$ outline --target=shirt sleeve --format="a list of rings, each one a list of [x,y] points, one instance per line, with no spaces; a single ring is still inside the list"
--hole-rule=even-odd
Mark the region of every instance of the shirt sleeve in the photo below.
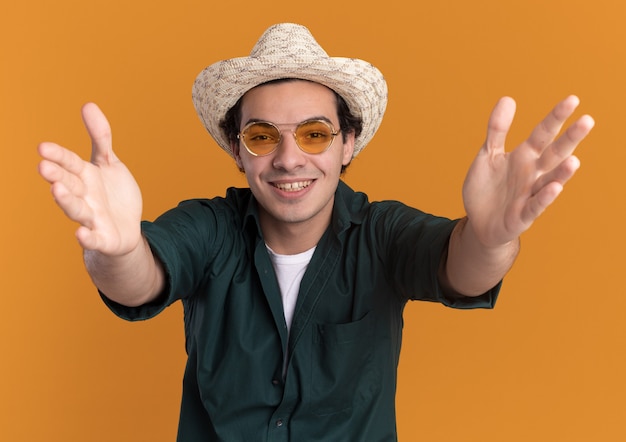
[[[438,279],[439,265],[449,243],[450,236],[458,220],[453,220],[428,214],[400,203],[390,202],[378,217],[376,230],[382,258],[385,262],[387,276],[404,300],[419,300],[437,302],[449,307],[461,309],[484,308],[494,308],[502,282],[480,296],[472,297],[460,295],[446,295],[441,288]]]
[[[121,318],[131,321],[137,321],[152,318],[176,301],[193,294],[207,274],[207,267],[212,261],[220,236],[218,227],[223,213],[207,202],[197,201],[187,201],[162,215],[153,222],[143,221],[141,225],[142,232],[155,256],[163,266],[165,274],[165,287],[162,294],[150,303],[135,307],[128,307],[108,299],[104,293],[99,292],[106,306],[115,314]]]

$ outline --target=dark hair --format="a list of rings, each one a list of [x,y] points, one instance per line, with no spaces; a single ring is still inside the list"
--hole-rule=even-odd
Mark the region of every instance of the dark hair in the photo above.
[[[355,138],[361,134],[362,128],[362,120],[351,112],[344,98],[334,91],[336,99],[337,107],[337,114],[344,144],[349,134],[353,133]],[[230,143],[238,143],[238,138],[241,122],[241,107],[243,96],[227,112],[224,118],[219,124],[221,129],[227,137]],[[261,84],[259,86],[286,82],[297,81],[300,79],[292,78],[272,80]],[[347,166],[342,166],[341,172],[344,173]],[[309,81],[307,80],[300,80],[301,81]]]

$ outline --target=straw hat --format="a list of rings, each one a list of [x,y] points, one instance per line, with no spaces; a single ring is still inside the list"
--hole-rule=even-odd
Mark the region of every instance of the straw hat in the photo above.
[[[233,156],[229,141],[219,126],[220,121],[224,119],[226,112],[249,90],[258,85],[275,79],[294,78],[313,81],[324,85],[337,92],[346,102],[352,113],[362,119],[363,129],[359,137],[355,140],[354,157],[366,146],[380,126],[387,103],[387,85],[380,71],[369,63],[358,59],[328,56],[306,27],[296,24],[285,23],[274,25],[266,30],[251,51],[250,56],[230,59],[218,62],[207,67],[197,77],[192,88],[192,98],[196,111],[207,130],[216,141],[229,155]]]

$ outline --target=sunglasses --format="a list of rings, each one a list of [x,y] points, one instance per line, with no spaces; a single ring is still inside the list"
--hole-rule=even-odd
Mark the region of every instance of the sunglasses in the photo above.
[[[322,120],[308,120],[298,124],[292,133],[298,146],[303,152],[311,154],[319,154],[325,152],[331,145],[335,137],[341,130],[335,131],[333,126],[329,122]],[[255,156],[263,156],[268,155],[275,151],[282,139],[282,132],[276,125],[270,122],[261,121],[248,123],[237,136],[249,153]]]

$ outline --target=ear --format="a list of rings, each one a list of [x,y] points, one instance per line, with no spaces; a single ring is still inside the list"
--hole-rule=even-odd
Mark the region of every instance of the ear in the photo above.
[[[354,148],[354,144],[355,140],[354,131],[347,134],[346,140],[343,144],[343,152],[342,165],[345,166],[349,165],[353,158]]]
[[[243,172],[245,171],[243,165],[241,158],[240,153],[239,143],[231,142],[230,145],[231,149],[233,153],[233,157],[240,171]]]

